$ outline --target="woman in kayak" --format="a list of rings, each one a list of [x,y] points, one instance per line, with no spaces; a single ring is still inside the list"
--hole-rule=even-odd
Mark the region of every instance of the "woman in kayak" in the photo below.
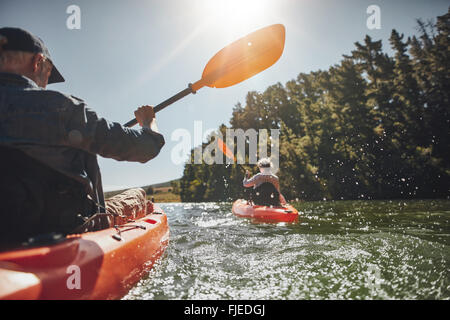
[[[264,158],[258,161],[257,165],[260,171],[261,172],[257,174],[250,178],[249,179],[250,173],[247,169],[246,174],[243,181],[243,186],[247,188],[252,187],[256,190],[264,183],[271,183],[279,193],[279,201],[281,205],[285,205],[286,201],[283,195],[281,194],[279,184],[279,180],[277,176],[273,174],[271,170],[272,164],[269,158]]]

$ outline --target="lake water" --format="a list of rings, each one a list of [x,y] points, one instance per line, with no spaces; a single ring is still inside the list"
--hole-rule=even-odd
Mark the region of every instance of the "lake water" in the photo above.
[[[171,232],[169,247],[147,277],[128,293],[125,299],[343,299],[450,299],[450,200],[424,200],[420,201],[347,201],[307,202],[294,205],[303,212],[297,224],[260,224],[234,216],[231,212],[231,203],[189,203],[159,204],[168,216]]]

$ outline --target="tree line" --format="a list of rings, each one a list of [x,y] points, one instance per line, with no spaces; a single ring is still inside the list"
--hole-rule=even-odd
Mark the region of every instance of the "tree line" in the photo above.
[[[448,198],[450,194],[450,124],[449,105],[450,83],[449,79],[450,53],[450,7],[447,13],[438,17],[434,23],[418,20],[418,34],[407,38],[393,29],[388,42],[393,52],[390,56],[382,50],[382,40],[374,41],[368,34],[362,42],[356,42],[354,50],[343,56],[341,61],[327,70],[302,73],[284,85],[278,83],[269,87],[263,92],[248,92],[244,107],[239,103],[234,107],[229,128],[256,129],[280,128],[279,172],[281,190],[287,199],[317,200],[330,199]],[[179,191],[182,201],[228,201],[242,197],[244,168],[255,171],[255,166],[230,164],[195,164],[191,161],[185,165],[183,175],[179,183]],[[224,135],[227,126],[223,125],[218,129]],[[194,148],[190,154],[193,159]]]

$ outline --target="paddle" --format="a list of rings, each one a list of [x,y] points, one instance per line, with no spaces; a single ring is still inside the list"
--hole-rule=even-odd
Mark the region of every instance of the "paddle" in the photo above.
[[[230,44],[215,54],[209,61],[205,67],[202,74],[202,78],[185,89],[154,107],[154,111],[158,112],[173,103],[179,100],[189,94],[194,93],[205,86],[213,88],[225,88],[239,83],[257,74],[273,65],[281,56],[284,50],[285,36],[285,29],[283,25],[279,24],[276,24],[260,29]],[[136,125],[138,120],[134,119],[123,125],[129,127]]]
[[[233,152],[228,146],[221,138],[217,137],[216,137],[218,146],[219,150],[229,159],[233,161],[233,163],[236,163],[238,168],[242,170],[240,171],[243,171],[245,176],[248,178],[247,174],[247,170],[242,166],[243,165],[237,164],[236,157],[235,157]]]
[[[216,140],[218,145],[219,150],[229,159],[233,161],[233,163],[237,164],[237,166],[244,174],[244,176],[248,179],[250,175],[246,172],[248,172],[242,165],[238,164],[236,162],[236,158],[234,155],[233,150],[231,150],[228,146],[221,138],[216,136]],[[247,201],[252,202],[252,194],[250,191],[247,196]],[[245,195],[245,190],[244,193]]]

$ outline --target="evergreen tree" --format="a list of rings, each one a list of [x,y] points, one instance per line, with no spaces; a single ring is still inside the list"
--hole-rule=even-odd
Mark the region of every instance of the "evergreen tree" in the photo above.
[[[449,105],[450,83],[449,79],[450,11],[432,23],[418,22],[419,35],[406,39],[394,29],[391,33],[389,43],[393,51],[393,57],[383,53],[382,40],[374,41],[368,36],[337,64],[326,70],[300,74],[284,86],[280,83],[271,86],[261,93],[252,91],[247,94],[244,106],[238,103],[233,110],[230,129],[280,129],[280,169],[278,173],[282,193],[289,199],[317,200],[322,199],[376,199],[426,197],[450,197],[450,124]],[[252,170],[254,166],[233,164],[186,164],[180,184],[180,194],[183,201],[228,201],[243,197],[242,181],[245,169]],[[218,129],[224,137],[227,127],[223,125]],[[192,149],[191,159],[193,163],[194,153]],[[249,149],[247,144],[247,162]]]

